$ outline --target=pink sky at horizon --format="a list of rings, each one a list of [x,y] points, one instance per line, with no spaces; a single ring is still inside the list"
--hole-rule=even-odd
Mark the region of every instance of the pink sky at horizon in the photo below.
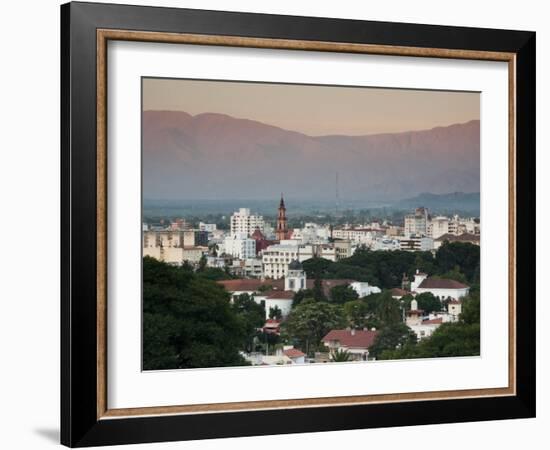
[[[314,136],[337,134],[348,135],[361,135],[421,130],[480,119],[480,96],[478,92],[459,92],[336,86],[307,85],[175,79],[143,78],[143,110],[161,110],[184,111],[194,116],[203,113],[221,113],[237,118],[249,119]]]

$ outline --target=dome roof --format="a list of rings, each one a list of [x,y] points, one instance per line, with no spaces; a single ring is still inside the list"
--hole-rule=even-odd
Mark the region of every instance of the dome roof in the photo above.
[[[288,269],[291,270],[303,270],[303,267],[301,263],[297,260],[293,260],[293,261],[289,263]]]

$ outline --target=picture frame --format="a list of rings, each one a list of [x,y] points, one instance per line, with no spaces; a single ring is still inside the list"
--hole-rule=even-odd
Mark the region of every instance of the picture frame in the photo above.
[[[243,13],[72,2],[61,6],[61,262],[61,444],[74,447],[308,432],[535,417],[535,109],[535,36],[533,32]],[[323,52],[506,62],[509,74],[508,151],[508,189],[509,321],[509,382],[506,388],[339,397],[308,398],[215,404],[158,406],[153,404],[145,408],[110,409],[107,400],[107,343],[108,339],[107,276],[107,204],[107,145],[108,127],[107,44],[112,41],[148,42],[228,47]]]

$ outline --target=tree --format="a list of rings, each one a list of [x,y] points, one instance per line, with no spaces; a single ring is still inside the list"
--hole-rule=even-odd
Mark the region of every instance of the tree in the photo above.
[[[377,303],[376,309],[376,313],[377,317],[381,323],[384,327],[389,326],[402,321],[402,316],[400,308],[399,302],[393,298],[390,291],[384,291],[379,297]]]
[[[471,243],[455,242],[451,242],[446,241],[437,249],[435,260],[438,274],[444,274],[450,271],[456,270],[461,272],[466,278],[468,282],[473,283],[478,275],[480,259],[480,247]]]
[[[207,267],[207,259],[205,255],[203,254],[200,259],[198,265],[197,272],[204,272]]]
[[[314,281],[313,292],[313,298],[315,301],[322,302],[327,300],[324,291],[321,278],[320,277],[316,277]]]
[[[340,350],[338,349],[330,353],[330,359],[334,362],[347,362],[351,360],[351,355],[349,351],[345,350]]]
[[[412,345],[416,344],[416,335],[408,326],[403,323],[396,323],[386,327],[379,331],[372,346],[369,349],[369,355],[378,359],[383,352],[388,350],[392,351],[396,349],[401,348],[407,345]]]
[[[256,335],[257,329],[263,326],[265,322],[265,309],[263,305],[256,302],[253,297],[247,294],[242,294],[233,300],[232,308],[235,312],[237,316],[241,321],[245,331],[245,335],[243,341],[243,347],[247,352],[251,352],[253,349],[253,339]]]
[[[232,279],[233,277],[223,270],[219,268],[207,267],[201,271],[197,273],[198,277],[214,281]]]
[[[281,309],[277,306],[272,306],[274,307],[270,307],[269,312],[269,318],[272,319],[280,320],[282,317],[282,313]]]
[[[292,307],[294,307],[300,304],[303,300],[308,299],[313,299],[313,290],[309,289],[304,289],[306,290],[300,290],[294,294],[293,300]]]
[[[348,326],[358,329],[368,327],[366,328],[378,327],[378,321],[373,318],[367,302],[360,300],[355,300],[345,303],[343,306],[344,315],[347,322]]]
[[[350,301],[357,300],[358,296],[357,292],[351,287],[347,284],[343,285],[334,286],[330,291],[329,301],[332,303],[343,304]]]
[[[418,303],[418,308],[428,314],[433,312],[437,312],[441,311],[442,306],[441,301],[430,292],[424,292],[416,295],[415,299]]]
[[[302,262],[302,266],[308,278],[314,278],[320,276],[325,276],[329,267],[334,263],[326,259],[318,257],[314,257]]]
[[[245,365],[249,364],[239,354],[246,333],[242,322],[232,310],[227,292],[214,282],[197,276],[188,266],[175,267],[146,256],[143,260],[143,366],[145,370],[154,370]]]
[[[283,332],[289,341],[297,341],[301,346],[302,350],[309,354],[317,349],[321,347],[321,340],[330,330],[342,328],[345,324],[342,308],[340,305],[335,305],[324,302],[317,302],[310,300],[306,300],[291,310],[289,316],[283,324]]]
[[[470,294],[462,300],[462,312],[460,316],[460,320],[466,324],[472,324],[470,325],[480,324],[480,299],[479,292],[470,292]]]

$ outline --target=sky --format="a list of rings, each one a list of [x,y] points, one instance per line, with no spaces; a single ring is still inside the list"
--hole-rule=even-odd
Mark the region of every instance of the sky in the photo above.
[[[143,78],[143,110],[160,110],[183,111],[193,115],[209,112],[222,113],[238,118],[250,119],[312,136],[339,134],[348,135],[360,135],[430,129],[434,127],[466,122],[480,119],[480,98],[478,92],[460,92],[371,88],[363,87],[321,86],[239,82]]]

